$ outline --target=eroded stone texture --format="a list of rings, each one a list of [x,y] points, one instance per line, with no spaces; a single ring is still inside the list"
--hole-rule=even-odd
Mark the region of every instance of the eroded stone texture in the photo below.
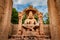
[[[1,15],[0,15],[0,21],[2,21],[0,22],[1,26],[0,27],[3,27],[0,29],[1,30],[1,34],[0,34],[0,40],[8,40],[8,32],[10,27],[10,21],[11,21],[11,12],[12,12],[12,0],[0,0],[0,7],[2,7],[2,8],[0,8],[1,9],[1,13],[0,13]],[[3,9],[2,9],[3,8]],[[3,11],[2,10],[3,10]],[[2,19],[2,20],[1,20]]]
[[[59,29],[60,30],[60,21],[59,21],[60,19],[59,19],[60,17],[59,17],[59,10],[60,10],[59,5],[60,5],[59,3],[60,3],[60,1],[59,0],[48,0],[49,19],[50,18],[50,32],[51,32],[51,38],[52,38],[52,40],[60,40],[59,35],[60,35]],[[57,2],[58,1],[58,2]],[[59,10],[58,10],[59,9]]]
[[[30,6],[24,10],[23,12],[19,13],[19,25],[18,25],[18,34],[19,34],[19,31],[21,33],[20,31],[22,31],[23,33],[22,33],[23,35],[27,35],[27,33],[29,33],[29,31],[32,31],[30,33],[32,32],[33,33],[35,31],[37,34],[44,34],[44,30],[43,29],[44,29],[42,24],[43,24],[42,15],[40,12],[39,13],[37,9],[35,9],[32,6]],[[24,26],[22,26],[22,19],[23,17],[22,17],[25,12],[27,14],[27,19],[25,20],[25,22],[24,22]],[[37,14],[39,19],[39,23],[36,21],[36,19],[34,18],[34,14]],[[37,26],[37,29],[36,29]],[[36,35],[35,33],[34,34]],[[39,32],[39,31],[41,31]],[[26,33],[26,32],[28,32]],[[25,31],[25,32],[24,32]],[[25,33],[26,33],[26,34]],[[29,35],[29,34],[28,35]]]
[[[4,11],[3,13],[4,9],[4,0],[1,1],[2,0],[0,0],[1,2],[0,3],[0,34],[2,31],[2,29],[1,24],[3,19]]]
[[[19,23],[17,29],[17,34],[16,35],[12,35],[11,39],[12,38],[13,39],[14,38],[16,40],[44,40],[45,38],[49,38],[49,36],[45,34],[44,30],[45,32],[44,28],[43,19],[42,21],[43,17],[43,14],[36,9],[32,7],[34,6],[29,6],[29,7],[25,9],[21,12],[19,12],[19,17],[18,15],[19,19]],[[24,23],[23,25],[22,23],[23,15],[26,14],[27,18]],[[37,15],[38,17],[38,23],[34,17],[34,15]]]
[[[48,8],[49,12],[50,24],[50,28],[51,36],[52,40],[60,40],[60,0],[48,0]],[[0,40],[7,40],[8,35],[8,31],[9,27],[8,25],[10,25],[10,20],[11,14],[10,14],[12,10],[11,7],[12,9],[11,5],[12,7],[12,1],[10,0],[0,0]],[[34,10],[35,10],[35,9],[34,8]],[[11,11],[10,12],[10,10],[11,10]],[[36,11],[37,11],[37,10],[36,9]],[[27,16],[28,16],[28,15],[27,14]]]
[[[60,30],[59,32],[60,28],[60,0],[56,0],[56,6],[58,13],[57,12],[58,16],[58,19],[57,17],[58,23],[58,28],[57,26],[59,38],[60,40]]]

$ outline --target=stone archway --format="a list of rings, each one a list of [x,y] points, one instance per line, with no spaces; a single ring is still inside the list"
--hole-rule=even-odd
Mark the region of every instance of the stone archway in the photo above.
[[[60,40],[60,18],[59,20],[60,16],[60,7],[59,9],[60,5],[59,7],[60,3],[59,5],[60,1],[60,0],[48,0],[48,8],[50,21],[50,29],[52,40]],[[7,39],[8,35],[8,31],[6,31],[10,28],[6,26],[11,24],[9,24],[10,22],[11,17],[12,5],[12,0],[1,0],[0,3],[2,6],[0,6],[1,9],[1,7],[4,8],[0,10],[3,10],[4,10],[3,15],[3,17],[0,23],[0,28],[2,27],[2,30],[1,28],[0,30],[1,30],[0,35],[0,40],[9,40]],[[0,17],[1,19],[2,14]],[[4,3],[4,7],[3,5]],[[0,12],[3,13],[1,11]],[[5,24],[5,25],[4,26],[4,24]],[[3,29],[4,29],[4,30],[3,31]],[[4,35],[3,36],[3,34],[4,34]],[[3,38],[2,39],[2,37],[3,37]]]

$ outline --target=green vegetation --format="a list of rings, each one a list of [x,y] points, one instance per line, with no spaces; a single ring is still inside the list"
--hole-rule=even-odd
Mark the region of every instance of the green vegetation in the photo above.
[[[34,17],[38,23],[38,16],[36,14]]]
[[[48,13],[45,13],[44,18],[46,18],[46,20],[43,20],[44,24],[49,24],[49,18]]]
[[[26,14],[24,14],[22,21],[22,25],[24,23],[26,18],[27,18]]]
[[[14,8],[12,8],[12,14],[11,23],[16,24],[18,24],[18,13],[16,9]]]

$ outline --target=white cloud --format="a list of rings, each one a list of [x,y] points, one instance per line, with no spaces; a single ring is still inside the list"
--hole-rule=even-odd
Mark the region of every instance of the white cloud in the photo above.
[[[32,4],[31,5],[35,6],[40,5],[40,0],[36,0],[32,1]]]
[[[47,5],[47,0],[42,0],[41,3],[42,1],[42,5]]]
[[[35,6],[38,5],[47,5],[47,0],[13,0],[13,3],[16,4],[25,4],[31,2],[31,5]]]
[[[25,4],[31,2],[31,0],[13,0],[13,3],[16,4]]]
[[[35,8],[36,6],[42,6],[43,7],[43,9],[41,8],[40,7],[38,8],[39,11],[44,12],[44,13],[47,12],[48,9],[47,8],[44,8],[44,6],[47,6],[47,0],[13,0],[13,7],[16,8],[18,10],[16,6],[17,6],[18,3],[19,5],[25,5],[29,3],[31,3],[31,5],[33,5]],[[20,10],[22,10],[20,9]],[[43,9],[44,9],[44,10]]]
[[[47,5],[47,0],[34,0],[32,3],[33,6],[42,5],[42,6]]]
[[[23,0],[13,0],[13,4],[20,4],[22,1]]]

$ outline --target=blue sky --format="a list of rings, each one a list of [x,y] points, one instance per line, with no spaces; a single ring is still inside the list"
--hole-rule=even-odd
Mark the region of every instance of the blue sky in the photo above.
[[[13,0],[13,7],[17,9],[18,12],[22,11],[30,5],[34,5],[32,6],[38,9],[38,11],[39,11],[43,13],[44,13],[48,12],[47,1],[48,0]]]
[[[18,12],[22,11],[30,5],[34,5],[32,6],[34,7],[39,11],[43,13],[43,15],[48,12],[47,0],[13,0],[13,7],[14,9],[15,7]],[[44,18],[45,21],[47,18]]]

